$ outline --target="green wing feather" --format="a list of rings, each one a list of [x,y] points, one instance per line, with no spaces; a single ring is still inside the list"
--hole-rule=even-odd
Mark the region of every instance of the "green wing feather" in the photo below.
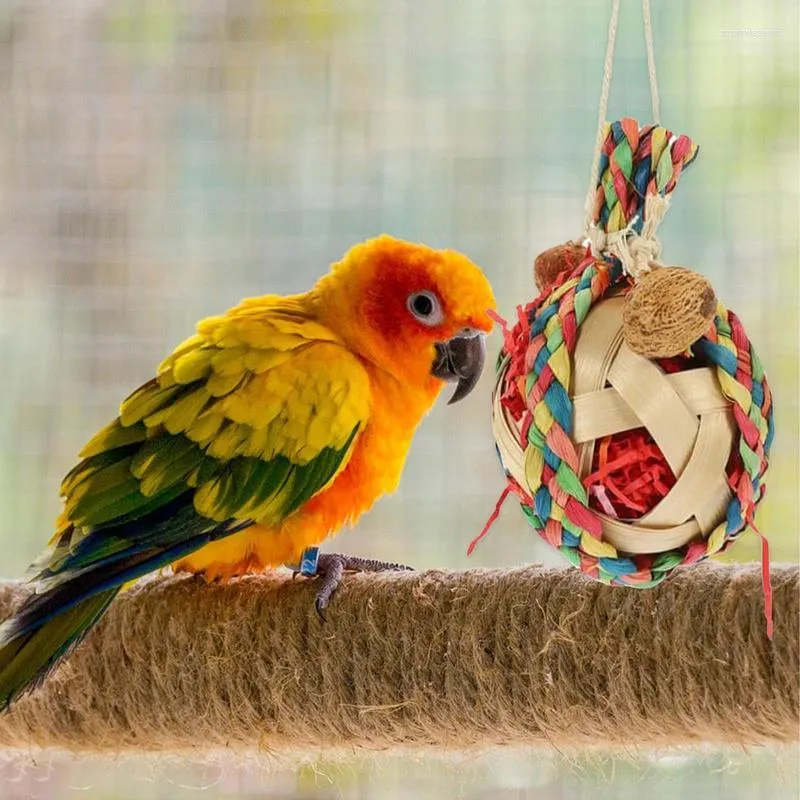
[[[200,323],[197,334],[179,346],[160,367],[157,377],[141,386],[122,403],[118,417],[85,445],[79,463],[65,477],[60,490],[65,503],[58,530],[46,552],[30,568],[38,590],[11,619],[0,625],[0,710],[42,678],[86,633],[125,583],[185,556],[207,543],[257,522],[270,526],[280,523],[331,482],[347,462],[356,439],[369,418],[371,398],[368,376],[358,360],[326,329],[305,316],[295,300],[270,297],[247,301],[226,315]]]
[[[121,405],[119,416],[84,447],[81,462],[65,477],[61,489],[65,504],[62,529],[46,562],[49,576],[64,570],[84,569],[127,547],[115,530],[153,514],[185,494],[200,517],[217,522],[253,520],[266,525],[277,525],[327,485],[344,465],[371,409],[369,382],[363,367],[326,329],[300,315],[290,301],[270,298],[247,302],[227,315],[200,323],[200,332],[182,344],[160,366],[157,377],[137,389]]]

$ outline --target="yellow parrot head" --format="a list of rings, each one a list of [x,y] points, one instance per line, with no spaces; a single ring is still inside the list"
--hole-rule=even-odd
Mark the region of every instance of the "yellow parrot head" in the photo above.
[[[493,322],[488,312],[497,308],[491,286],[482,271],[464,255],[452,250],[439,250],[384,235],[353,247],[316,286],[318,306],[326,324],[338,334],[352,350],[408,384],[438,392],[445,382],[458,382],[450,403],[466,398],[480,377],[485,361],[485,335],[492,330]]]

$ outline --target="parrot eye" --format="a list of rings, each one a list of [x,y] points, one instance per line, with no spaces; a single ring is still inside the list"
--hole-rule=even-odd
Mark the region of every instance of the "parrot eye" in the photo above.
[[[444,316],[439,299],[435,294],[429,291],[413,292],[408,298],[407,306],[412,315],[419,321],[425,325],[432,326],[440,324],[444,320]]]

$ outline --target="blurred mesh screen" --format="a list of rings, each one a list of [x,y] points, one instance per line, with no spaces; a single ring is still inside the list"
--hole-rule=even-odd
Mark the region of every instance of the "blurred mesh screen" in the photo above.
[[[381,232],[463,250],[486,269],[506,317],[533,295],[532,260],[539,251],[579,234],[591,153],[610,2],[544,0],[183,0],[5,0],[0,12],[0,576],[19,575],[47,539],[59,509],[58,484],[87,438],[115,414],[118,401],[150,375],[161,358],[205,315],[222,311],[245,295],[303,291],[353,243]],[[776,398],[778,428],[769,492],[760,521],[778,559],[798,558],[798,147],[797,6],[787,2],[691,3],[655,2],[653,12],[664,124],[700,143],[700,157],[682,181],[661,231],[665,259],[708,274],[725,304],[737,311],[763,358]],[[401,489],[336,544],[343,549],[432,568],[561,560],[538,541],[512,502],[470,561],[463,552],[492,509],[504,482],[494,451],[489,422],[490,369],[469,402],[435,409],[415,441]],[[639,9],[624,3],[609,115],[648,118],[650,108]],[[729,555],[746,561],[758,557],[756,537],[746,536]]]

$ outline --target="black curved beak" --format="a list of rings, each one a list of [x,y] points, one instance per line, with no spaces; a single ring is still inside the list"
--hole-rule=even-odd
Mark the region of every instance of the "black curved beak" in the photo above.
[[[457,387],[447,404],[452,404],[465,398],[476,385],[482,373],[486,358],[485,336],[480,333],[469,332],[455,337],[445,342],[435,342],[436,356],[430,373],[439,379],[451,382],[457,381]]]

